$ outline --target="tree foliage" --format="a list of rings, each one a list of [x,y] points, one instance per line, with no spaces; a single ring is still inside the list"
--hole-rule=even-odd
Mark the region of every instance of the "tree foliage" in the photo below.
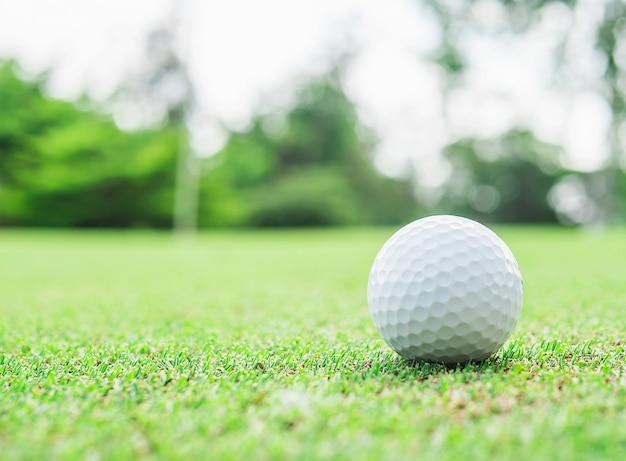
[[[450,166],[450,176],[440,191],[440,202],[434,205],[418,204],[413,178],[395,179],[382,176],[374,166],[375,136],[360,123],[354,107],[344,93],[338,69],[322,77],[313,78],[301,87],[292,108],[283,113],[257,114],[245,131],[232,132],[224,149],[205,163],[207,173],[201,178],[198,221],[201,226],[292,226],[402,223],[422,213],[451,212],[485,220],[510,222],[554,222],[560,219],[583,222],[575,217],[582,214],[607,221],[625,213],[626,202],[624,156],[626,42],[625,7],[622,1],[607,0],[596,33],[595,49],[606,58],[601,91],[612,111],[611,160],[603,171],[586,174],[564,170],[560,163],[561,150],[538,140],[530,131],[520,126],[495,139],[470,138],[452,141],[442,152]],[[158,109],[160,127],[131,132],[121,130],[110,117],[89,108],[88,99],[73,103],[51,99],[45,95],[46,77],[23,80],[14,62],[0,64],[0,225],[100,227],[171,227],[176,164],[189,109],[193,104],[193,92],[181,62],[177,59],[171,36],[159,30],[149,38],[149,62],[144,74],[120,89],[119,95],[134,103]],[[443,35],[439,46],[430,56],[445,76],[444,91],[451,92],[462,82],[468,63],[463,44],[464,33],[480,26],[472,12],[479,0],[421,0],[434,12]],[[577,0],[497,0],[506,17],[508,32],[526,33],[542,17],[543,10],[556,2],[576,9]],[[558,192],[579,190],[581,200],[558,200]],[[599,212],[579,214],[578,202]],[[561,65],[563,56],[555,56],[555,66]]]
[[[158,130],[130,133],[120,130],[110,118],[93,111],[79,109],[76,104],[49,98],[44,95],[45,79],[28,81],[18,78],[15,63],[6,63],[0,67],[0,99],[3,109],[0,114],[0,217],[5,224],[18,225],[96,227],[169,226],[171,219],[171,203],[174,154],[179,140],[176,134],[167,130]]]
[[[232,208],[237,211],[221,222],[258,226],[288,226],[378,223],[396,223],[405,221],[416,214],[416,205],[410,180],[398,180],[384,177],[377,172],[372,163],[373,137],[360,124],[352,104],[345,95],[333,75],[312,80],[300,90],[295,106],[283,116],[275,114],[261,115],[254,119],[249,130],[234,134],[217,158],[218,166],[204,179],[204,187],[208,194],[203,203],[211,204],[209,188],[215,193],[216,184],[224,184],[220,192],[231,196],[219,199],[237,203]],[[211,213],[200,213],[207,219],[211,219]]]
[[[449,145],[445,151],[453,167],[453,175],[446,184],[440,209],[477,214],[486,219],[511,221],[521,217],[534,221],[550,220],[563,214],[544,208],[550,202],[545,198],[553,188],[545,188],[550,184],[556,185],[563,178],[563,174],[554,174],[542,167],[543,151],[531,156],[520,153],[517,158],[482,159],[477,149],[486,143],[503,144],[498,140],[465,139]],[[568,172],[569,179],[575,175],[586,200],[590,200],[598,211],[592,214],[599,221],[608,222],[626,219],[624,212],[626,198],[622,183],[626,166],[624,127],[626,127],[626,84],[626,60],[624,51],[626,47],[626,4],[620,0],[608,0],[601,3],[602,15],[597,22],[590,21],[589,25],[595,28],[595,48],[604,60],[603,77],[595,89],[611,108],[612,118],[609,132],[610,158],[606,167],[592,174]],[[494,41],[504,31],[508,34],[525,34],[545,19],[544,13],[555,4],[563,5],[573,12],[572,16],[585,14],[585,7],[576,0],[498,0],[490,3],[477,0],[417,0],[416,3],[429,6],[439,24],[442,34],[441,46],[431,57],[447,78],[447,85],[443,91],[452,92],[457,84],[461,84],[468,64],[464,52],[464,34],[473,33],[490,34]],[[497,191],[498,187],[484,177],[493,176],[494,181],[503,176],[508,177],[526,177],[535,179],[535,187],[524,189],[514,201],[500,200],[497,208],[487,214],[476,211],[471,199],[479,189],[484,194],[498,193],[501,198],[508,196]],[[576,64],[570,61],[577,59],[567,55],[565,51],[577,46],[575,36],[565,29],[554,52],[555,82],[560,78],[568,78]],[[506,26],[487,31],[474,14],[474,7],[487,5],[492,8],[498,3]],[[539,146],[531,134],[527,132],[525,150],[530,152]],[[512,133],[525,131],[523,127],[517,127],[503,138],[504,145],[510,142]],[[513,211],[504,214],[507,202]],[[587,83],[588,90],[595,90]]]
[[[79,227],[171,227],[176,156],[180,143],[180,131],[170,125],[157,129],[129,132],[119,129],[111,118],[69,102],[51,99],[44,94],[45,78],[28,81],[20,79],[15,63],[5,63],[0,69],[0,99],[4,107],[0,117],[0,217],[4,225]],[[415,214],[411,182],[382,177],[372,165],[372,138],[359,123],[353,107],[337,83],[322,77],[303,87],[296,105],[284,115],[258,115],[247,132],[233,133],[225,148],[212,161],[218,164],[201,180],[200,223],[204,226],[244,225],[255,226],[292,226],[403,222]],[[276,118],[281,119],[282,128],[270,127]]]
[[[556,222],[558,217],[548,201],[548,194],[564,173],[558,164],[559,149],[538,140],[527,130],[512,130],[500,139],[494,140],[483,140],[467,139],[459,141],[447,147],[445,154],[452,167],[451,176],[439,206],[450,212],[473,217],[485,221],[508,222]]]

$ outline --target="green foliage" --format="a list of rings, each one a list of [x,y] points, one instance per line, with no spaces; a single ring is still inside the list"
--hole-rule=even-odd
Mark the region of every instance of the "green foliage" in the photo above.
[[[474,217],[481,220],[500,222],[556,222],[557,218],[555,212],[548,203],[548,193],[556,184],[563,173],[558,162],[560,149],[537,140],[529,131],[513,130],[498,140],[484,140],[468,139],[460,141],[447,147],[445,154],[452,167],[452,174],[444,189],[444,195],[440,208],[448,212]]]
[[[219,233],[200,234],[193,249],[176,247],[169,236],[150,233],[65,233],[3,231],[0,245],[2,286],[0,337],[0,460],[39,459],[83,460],[170,459],[436,460],[621,460],[626,444],[626,346],[624,342],[626,293],[621,255],[626,254],[625,228],[600,233],[529,226],[496,229],[517,255],[526,289],[522,316],[510,342],[486,362],[450,369],[440,365],[408,363],[395,355],[380,338],[370,318],[365,297],[368,270],[375,254],[394,229],[340,229]]]
[[[43,93],[44,81],[23,81],[17,77],[15,65],[9,62],[0,67],[0,99],[3,111],[0,115],[0,197],[0,218],[6,223],[16,225],[39,226],[116,227],[149,226],[165,227],[170,225],[173,178],[173,167],[179,139],[177,133],[168,129],[130,133],[120,130],[111,119],[97,113],[79,109],[75,104],[48,98]]]
[[[466,65],[462,56],[455,47],[446,42],[435,52],[433,59],[445,72],[447,76],[453,78],[463,73],[465,69]]]
[[[251,193],[252,210],[248,219],[250,224],[254,226],[318,226],[356,224],[363,218],[363,213],[359,208],[359,199],[342,172],[331,167],[311,167],[300,169],[280,177],[274,182],[263,187],[255,188]]]
[[[624,16],[626,13],[626,6],[620,0],[610,0],[605,2],[604,17],[597,30],[596,35],[596,46],[607,58],[606,76],[612,80],[618,77],[621,72],[620,66],[616,60],[616,56],[615,52],[621,38],[623,41],[624,27]]]
[[[626,90],[624,83],[626,76],[626,67],[623,60],[623,51],[626,44],[626,6],[623,2],[616,0],[605,1],[604,15],[596,33],[596,46],[605,56],[607,63],[604,74],[605,90],[607,101],[611,108],[613,117],[610,132],[612,154],[609,166],[613,171],[607,171],[608,183],[613,187],[608,192],[611,198],[607,207],[610,221],[626,222],[626,188],[623,183],[626,178],[624,158],[624,142],[621,134],[626,120]]]
[[[540,156],[531,157],[523,155],[520,162],[508,162],[510,166],[505,166],[506,161],[486,162],[478,156],[460,151],[475,149],[470,145],[475,141],[465,140],[446,148],[448,155],[464,157],[462,161],[455,160],[455,174],[452,180],[461,183],[448,185],[443,201],[438,208],[476,216],[485,219],[512,221],[527,219],[534,221],[553,221],[555,213],[546,208],[546,194],[554,182],[554,171],[542,168]],[[605,216],[608,222],[623,222],[626,218],[624,211],[626,199],[619,180],[624,171],[622,159],[624,149],[621,132],[626,121],[624,114],[626,107],[625,81],[623,55],[626,36],[625,16],[626,6],[622,0],[609,0],[602,3],[603,15],[595,26],[595,47],[606,59],[602,93],[611,107],[613,118],[609,135],[611,154],[609,170],[596,175],[574,174],[585,184],[601,179],[604,198],[593,194],[596,184],[586,188],[593,193],[589,196],[602,211],[597,216]],[[431,58],[444,72],[448,79],[448,90],[460,81],[466,66],[463,50],[463,32],[482,27],[473,18],[472,9],[479,1],[424,0],[424,4],[433,12],[442,31],[441,45]],[[526,187],[525,192],[509,203],[503,203],[492,213],[481,213],[470,203],[472,195],[476,194],[474,181],[478,171],[485,171],[491,169],[493,178],[498,179],[497,170],[516,169],[517,182],[522,181],[529,186],[535,183],[536,187]],[[545,17],[545,9],[557,3],[573,10],[577,8],[579,0],[498,0],[506,12],[507,32],[524,34]],[[554,60],[556,75],[563,69],[558,67],[568,60],[564,53],[571,48],[568,43],[571,34],[566,33],[560,38],[561,42]],[[538,146],[528,138],[527,152]],[[506,198],[506,191],[496,190],[502,197]],[[575,14],[582,14],[584,9],[580,8]],[[497,35],[492,35],[492,39],[497,40]],[[569,71],[565,68],[565,74],[566,78]],[[476,165],[470,165],[475,159]]]
[[[169,227],[171,223],[175,161],[179,144],[178,131],[170,127],[131,133],[120,130],[110,118],[92,111],[82,110],[75,104],[46,97],[44,93],[45,79],[26,81],[19,78],[14,64],[6,63],[0,69],[0,96],[4,110],[0,117],[0,192],[1,200],[0,217],[5,225],[77,227]],[[249,131],[233,134],[223,151],[210,161],[217,163],[200,183],[199,222],[201,226],[251,225],[255,226],[330,225],[401,222],[412,217],[415,206],[409,182],[380,177],[371,163],[372,143],[356,135],[361,128],[352,106],[338,85],[329,79],[318,79],[303,87],[295,107],[285,115],[285,129],[276,133],[268,129],[270,116],[257,116]]]
[[[408,221],[420,213],[451,212],[489,221],[518,222],[554,222],[557,216],[546,197],[566,174],[574,174],[608,222],[626,220],[626,197],[620,131],[625,122],[624,67],[620,55],[626,35],[623,1],[611,0],[604,3],[604,14],[596,30],[596,47],[606,58],[604,93],[614,113],[611,131],[612,159],[606,170],[593,174],[566,172],[559,166],[557,149],[540,142],[521,127],[496,140],[465,139],[449,145],[444,151],[453,173],[443,188],[440,204],[419,207],[414,196],[412,178],[394,179],[381,176],[373,166],[374,136],[361,125],[355,111],[339,84],[338,69],[321,78],[313,79],[301,87],[294,106],[285,114],[258,115],[246,131],[231,134],[228,144],[211,162],[216,162],[201,180],[198,221],[201,227],[393,224]],[[120,95],[128,99],[150,97],[170,124],[158,129],[132,133],[123,132],[106,116],[85,108],[89,102],[74,104],[45,97],[46,76],[24,82],[13,62],[0,65],[0,225],[100,227],[170,227],[172,218],[175,160],[180,144],[179,135],[172,125],[182,123],[193,99],[193,88],[176,55],[171,36],[162,29],[148,39],[148,65],[133,83],[120,89]],[[479,26],[472,9],[478,1],[424,0],[423,4],[435,15],[442,32],[440,45],[430,57],[449,78],[444,87],[447,92],[462,80],[467,64],[461,41],[467,31]],[[544,16],[545,8],[556,2],[575,9],[577,0],[498,0],[505,10],[509,31],[524,33]],[[169,102],[163,83],[177,81],[185,90],[179,100]],[[564,51],[568,37],[562,36]]]
[[[331,75],[310,82],[301,89],[294,107],[284,117],[275,114],[258,116],[246,132],[233,133],[229,142],[217,157],[218,165],[204,180],[204,189],[208,183],[225,185],[220,190],[230,197],[221,197],[240,205],[233,205],[240,213],[231,214],[230,219],[213,218],[229,224],[264,226],[338,225],[372,223],[396,223],[405,221],[415,215],[416,204],[412,194],[410,181],[385,178],[375,171],[371,159],[373,145],[357,118],[354,108]]]

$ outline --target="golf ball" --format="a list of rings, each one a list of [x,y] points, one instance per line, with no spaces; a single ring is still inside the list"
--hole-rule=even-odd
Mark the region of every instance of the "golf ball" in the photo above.
[[[487,358],[501,347],[513,331],[520,314],[523,297],[522,278],[514,256],[506,244],[492,231],[478,222],[460,217],[446,215],[427,217],[410,223],[391,236],[378,253],[371,269],[368,285],[368,303],[373,321],[378,331],[391,348],[406,359],[449,363],[461,363],[471,360],[477,361]]]

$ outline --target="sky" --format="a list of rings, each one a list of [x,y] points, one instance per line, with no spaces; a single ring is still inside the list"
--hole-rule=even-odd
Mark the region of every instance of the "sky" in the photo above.
[[[522,37],[507,33],[501,8],[495,0],[478,0],[471,12],[483,30],[466,32],[461,43],[470,65],[459,87],[445,97],[443,89],[447,82],[439,69],[424,57],[441,43],[442,35],[430,11],[417,0],[263,0],[135,0],[131,2],[119,0],[0,0],[0,57],[16,57],[29,74],[52,69],[50,92],[57,97],[71,99],[85,91],[97,100],[104,100],[128,77],[140,71],[149,32],[172,19],[173,6],[178,4],[181,48],[197,91],[199,112],[193,125],[194,144],[207,155],[217,150],[226,139],[221,125],[241,130],[259,107],[279,109],[288,105],[294,86],[306,75],[325,71],[332,59],[348,46],[356,52],[346,71],[344,85],[362,120],[380,135],[376,164],[384,173],[397,174],[414,167],[425,186],[435,186],[445,179],[446,167],[438,153],[447,142],[463,136],[499,136],[517,123],[530,127],[543,140],[565,146],[565,163],[572,168],[588,171],[601,167],[608,157],[607,132],[612,115],[599,92],[603,61],[592,48],[594,21],[598,21],[603,2],[582,0],[574,13],[557,4],[545,10],[536,27]],[[568,78],[555,83],[552,55],[564,33],[568,36],[566,55]],[[120,125],[136,123],[137,114],[128,109],[119,115]]]

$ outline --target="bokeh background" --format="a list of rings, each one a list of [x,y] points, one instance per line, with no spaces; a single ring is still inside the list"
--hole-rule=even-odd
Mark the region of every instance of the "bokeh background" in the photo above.
[[[197,228],[399,224],[433,213],[455,213],[488,222],[556,223],[572,226],[604,226],[626,220],[626,111],[626,5],[618,0],[363,0],[235,0],[227,2],[191,0],[26,0],[0,3],[0,227],[159,228],[192,231]]]

